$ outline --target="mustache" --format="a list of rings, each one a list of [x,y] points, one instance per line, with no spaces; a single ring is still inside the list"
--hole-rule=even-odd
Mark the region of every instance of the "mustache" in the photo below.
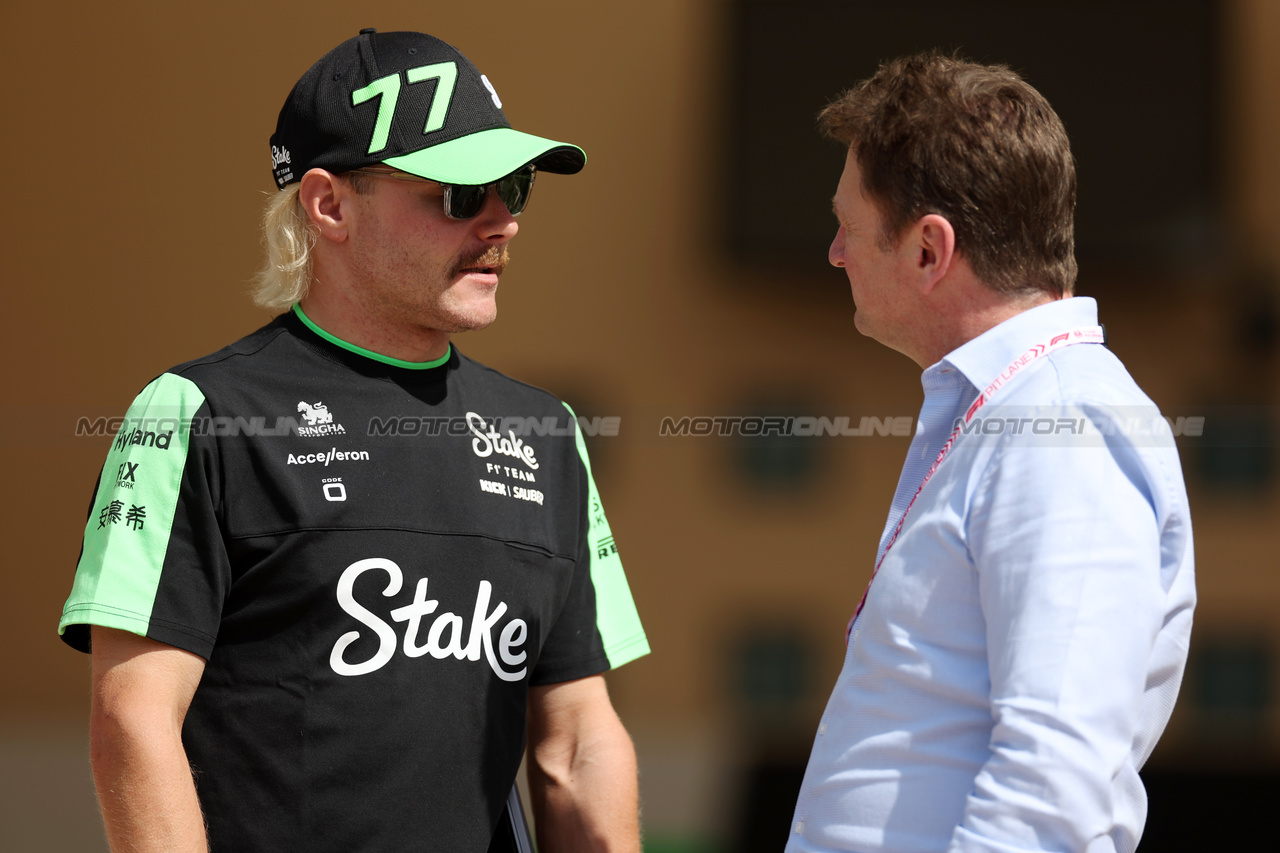
[[[481,252],[462,257],[455,265],[453,272],[455,276],[468,269],[489,268],[496,274],[500,275],[508,264],[510,259],[508,246],[505,244],[500,247],[492,246]]]

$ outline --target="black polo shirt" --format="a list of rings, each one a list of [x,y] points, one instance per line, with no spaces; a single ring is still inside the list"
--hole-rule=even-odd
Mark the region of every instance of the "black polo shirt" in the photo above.
[[[200,655],[208,661],[182,733],[215,851],[485,851],[522,756],[528,687],[594,675],[649,651],[598,496],[576,419],[555,397],[476,363],[455,351],[427,366],[377,356],[327,335],[296,309],[222,351],[163,373],[139,394],[109,452],[87,521],[82,555],[59,630],[70,645],[88,651],[90,624],[127,630]]]

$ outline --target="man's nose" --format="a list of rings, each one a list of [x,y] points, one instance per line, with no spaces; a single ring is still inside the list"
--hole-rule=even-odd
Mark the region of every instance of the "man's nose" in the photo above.
[[[844,228],[840,226],[829,248],[828,255],[828,260],[831,265],[837,267],[845,267],[844,254]]]

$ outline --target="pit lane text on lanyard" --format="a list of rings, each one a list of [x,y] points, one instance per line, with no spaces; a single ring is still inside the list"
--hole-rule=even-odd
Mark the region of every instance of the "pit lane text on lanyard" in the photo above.
[[[1098,325],[1071,330],[1053,336],[1048,342],[1034,345],[1013,361],[982,391],[968,408],[961,423],[956,425],[923,478],[907,506],[899,518],[882,553],[876,563],[872,577],[846,629],[846,643],[850,637],[853,627],[865,604],[870,586],[903,527],[907,516],[925,486],[943,463],[961,434],[963,428],[969,424],[981,408],[1006,386],[1016,375],[1029,365],[1060,348],[1081,343],[1105,343],[1104,329]]]

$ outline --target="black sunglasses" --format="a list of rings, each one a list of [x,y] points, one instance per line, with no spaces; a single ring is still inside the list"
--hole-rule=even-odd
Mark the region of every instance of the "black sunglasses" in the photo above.
[[[484,206],[490,187],[494,188],[512,216],[518,216],[527,205],[537,171],[533,165],[527,165],[491,183],[479,185],[451,184],[425,178],[401,171],[387,171],[372,169],[358,169],[350,170],[344,174],[356,174],[403,181],[439,184],[444,189],[443,208],[446,217],[455,220],[468,220],[478,215]]]

